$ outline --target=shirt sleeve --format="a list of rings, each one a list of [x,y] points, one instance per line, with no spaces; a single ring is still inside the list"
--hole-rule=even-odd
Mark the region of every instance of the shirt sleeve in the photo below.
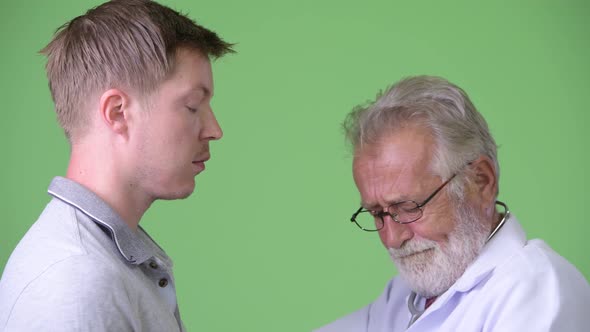
[[[124,331],[141,330],[134,322],[132,308],[126,288],[115,270],[100,261],[90,259],[87,255],[70,257],[51,266],[28,285],[19,296],[9,315],[4,332],[17,331]]]

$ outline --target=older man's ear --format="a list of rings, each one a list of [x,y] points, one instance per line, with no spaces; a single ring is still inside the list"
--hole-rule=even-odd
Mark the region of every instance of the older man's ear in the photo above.
[[[475,199],[483,210],[487,210],[489,207],[494,205],[498,192],[497,174],[495,169],[495,165],[489,157],[485,156],[479,156],[477,159],[470,163],[471,170],[469,173],[471,178],[473,199]]]

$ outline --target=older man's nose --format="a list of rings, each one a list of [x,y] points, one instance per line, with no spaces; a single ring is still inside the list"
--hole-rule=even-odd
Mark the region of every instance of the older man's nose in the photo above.
[[[407,241],[411,239],[414,235],[413,231],[409,225],[400,224],[394,221],[391,216],[387,215],[383,217],[384,221],[384,226],[379,232],[381,240],[386,248],[393,248],[398,249]]]

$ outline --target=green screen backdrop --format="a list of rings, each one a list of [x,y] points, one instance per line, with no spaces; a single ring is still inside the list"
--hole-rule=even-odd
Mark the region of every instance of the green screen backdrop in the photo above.
[[[307,331],[361,307],[375,299],[396,271],[376,235],[361,232],[347,221],[360,200],[351,177],[351,160],[340,130],[340,122],[354,106],[374,98],[377,92],[407,75],[426,74],[443,76],[465,89],[485,117],[498,144],[501,168],[500,195],[524,226],[530,238],[542,238],[590,278],[590,221],[588,214],[590,180],[588,174],[590,59],[590,6],[587,1],[376,1],[164,0],[165,4],[180,10],[237,45],[238,54],[214,62],[216,93],[213,105],[226,136],[212,145],[212,158],[205,172],[198,176],[196,192],[186,200],[156,202],[140,222],[174,259],[180,313],[190,331]],[[0,0],[0,100],[3,114],[0,124],[0,200],[2,215],[0,235],[0,270],[13,249],[50,199],[45,190],[53,176],[65,174],[69,149],[55,118],[44,72],[44,58],[35,53],[47,43],[57,27],[101,2],[88,0],[18,1]]]

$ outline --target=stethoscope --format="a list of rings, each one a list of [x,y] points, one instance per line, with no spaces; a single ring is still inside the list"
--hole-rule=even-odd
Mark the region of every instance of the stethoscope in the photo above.
[[[409,295],[407,305],[408,303],[408,308],[411,314],[412,315],[407,328],[409,328],[413,323],[419,319],[421,315],[425,312],[426,308],[421,310],[417,308],[417,303],[420,302],[420,299],[416,293],[413,291]],[[510,212],[506,204],[500,201],[496,201],[496,204],[502,206],[504,209],[504,214],[501,220],[488,237],[485,242],[487,243],[497,232],[501,228],[508,218],[510,214]]]

